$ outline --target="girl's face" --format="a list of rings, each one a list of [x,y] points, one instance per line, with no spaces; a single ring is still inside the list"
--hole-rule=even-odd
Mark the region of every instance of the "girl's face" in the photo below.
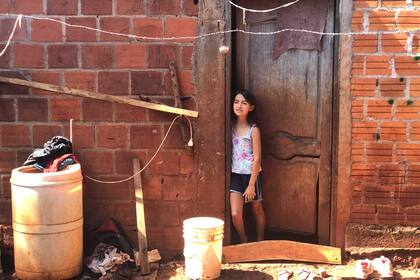
[[[254,105],[252,105],[246,100],[242,94],[237,94],[235,97],[233,105],[233,109],[234,113],[237,117],[244,116],[246,117],[250,111],[251,111],[254,109]]]

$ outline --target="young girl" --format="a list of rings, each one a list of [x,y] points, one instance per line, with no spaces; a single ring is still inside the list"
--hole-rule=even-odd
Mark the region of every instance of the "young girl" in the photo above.
[[[261,170],[261,141],[260,132],[254,121],[255,111],[255,97],[248,91],[244,90],[237,93],[234,98],[233,109],[234,116],[232,126],[232,162],[231,171],[230,198],[232,221],[242,243],[248,242],[248,239],[245,230],[243,218],[243,210],[244,202],[250,202],[256,223],[257,240],[260,241],[264,239],[265,219],[264,211],[262,205],[262,198],[261,179],[259,174]]]

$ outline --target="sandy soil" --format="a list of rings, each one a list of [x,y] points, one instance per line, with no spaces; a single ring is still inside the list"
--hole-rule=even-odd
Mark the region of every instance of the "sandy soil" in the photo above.
[[[290,279],[298,279],[298,272],[303,268],[309,271],[313,271],[317,272],[321,269],[325,269],[329,276],[324,279],[352,279],[354,276],[354,260],[345,265],[324,265],[300,263],[253,263],[231,264],[223,264],[222,267],[220,279],[231,280],[277,280],[277,274],[284,269],[294,272]],[[176,261],[163,264],[161,264],[159,269],[157,279],[162,280],[170,279],[171,280],[189,280],[185,275],[184,267],[184,263],[180,261]],[[420,270],[417,268],[395,268],[394,273],[394,279],[420,279]],[[370,279],[379,279],[378,275],[372,274]]]

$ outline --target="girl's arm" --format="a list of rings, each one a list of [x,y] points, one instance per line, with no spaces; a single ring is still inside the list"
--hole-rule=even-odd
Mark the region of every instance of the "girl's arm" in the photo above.
[[[244,194],[245,201],[253,200],[254,199],[256,194],[255,191],[255,185],[258,174],[260,172],[261,168],[261,140],[260,131],[258,127],[254,127],[252,130],[251,139],[252,139],[253,153],[253,160],[250,180],[247,188]]]

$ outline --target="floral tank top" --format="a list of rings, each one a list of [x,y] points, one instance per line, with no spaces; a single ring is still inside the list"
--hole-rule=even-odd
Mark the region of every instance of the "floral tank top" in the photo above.
[[[231,172],[239,174],[252,174],[253,153],[252,138],[251,139],[252,129],[257,126],[252,125],[246,134],[242,136],[237,136],[232,128],[232,155]]]

